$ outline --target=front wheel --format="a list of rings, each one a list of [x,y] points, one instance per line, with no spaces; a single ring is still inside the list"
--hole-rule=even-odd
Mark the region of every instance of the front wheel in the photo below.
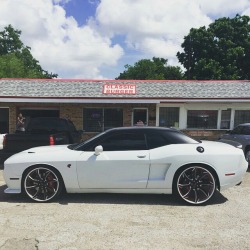
[[[211,199],[215,192],[216,188],[216,182],[215,178],[212,173],[208,168],[201,166],[190,166],[183,169],[176,174],[174,182],[174,193],[178,195],[182,200],[191,204],[197,205],[202,204],[206,202]]]
[[[34,167],[25,173],[23,180],[23,190],[26,195],[31,199],[34,201],[41,202],[46,202],[56,198],[61,192],[63,187],[63,183],[60,174],[56,172],[58,171],[53,170],[48,167]]]

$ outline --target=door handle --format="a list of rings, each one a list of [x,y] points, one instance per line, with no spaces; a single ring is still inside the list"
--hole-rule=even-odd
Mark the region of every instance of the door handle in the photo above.
[[[137,156],[137,158],[145,158],[147,156],[145,155],[140,155],[142,156]]]

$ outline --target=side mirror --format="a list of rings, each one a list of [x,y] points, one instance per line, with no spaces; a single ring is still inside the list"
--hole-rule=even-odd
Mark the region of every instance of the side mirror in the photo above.
[[[97,156],[100,155],[103,151],[103,147],[100,145],[99,145],[95,147],[95,153],[93,153]]]

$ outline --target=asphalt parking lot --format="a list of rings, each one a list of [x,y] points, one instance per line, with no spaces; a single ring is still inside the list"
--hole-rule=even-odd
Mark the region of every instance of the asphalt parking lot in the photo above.
[[[67,249],[71,250],[80,249],[250,249],[250,168],[245,176],[242,185],[234,187],[222,193],[217,193],[213,201],[207,205],[197,207],[179,203],[170,195],[137,195],[103,194],[74,194],[66,195],[56,202],[44,204],[34,203],[19,195],[11,195],[2,193],[6,187],[0,169],[0,250],[25,249],[29,250],[36,249]]]

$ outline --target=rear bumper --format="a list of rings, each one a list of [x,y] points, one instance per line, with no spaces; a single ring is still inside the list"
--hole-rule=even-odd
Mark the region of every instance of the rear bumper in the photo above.
[[[245,174],[248,168],[248,164],[246,161],[245,163],[241,168],[236,171],[235,170],[233,175],[227,175],[226,173],[223,179],[224,181],[222,182],[221,180],[220,191],[221,191],[225,190],[229,188],[237,185],[242,182]]]

